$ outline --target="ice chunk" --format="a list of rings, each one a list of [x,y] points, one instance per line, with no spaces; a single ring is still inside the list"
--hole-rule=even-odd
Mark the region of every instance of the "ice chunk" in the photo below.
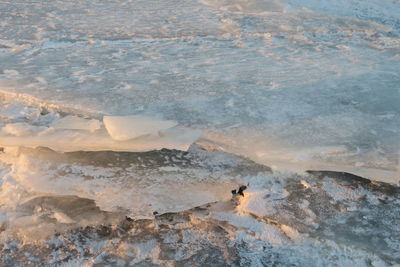
[[[70,115],[55,121],[51,124],[52,127],[57,129],[61,129],[82,130],[86,130],[92,132],[96,131],[96,130],[100,129],[101,125],[101,122],[95,119],[86,119],[79,117]]]
[[[44,129],[44,127],[42,127],[34,126],[24,122],[20,122],[18,123],[11,123],[6,125],[1,129],[2,131],[3,132],[9,135],[15,136],[19,137],[26,136],[33,134],[40,131]]]
[[[133,115],[129,116],[104,116],[103,121],[108,132],[112,139],[119,141],[124,141],[135,138],[141,136],[154,133],[171,128],[177,125],[177,122],[169,120],[163,120],[151,117],[144,116],[140,115]]]
[[[181,127],[168,129],[159,134],[143,135],[137,138],[123,141],[117,141],[112,139],[105,131],[101,131],[93,133],[87,131],[67,130],[59,131],[49,128],[36,134],[21,136],[11,135],[2,135],[0,141],[0,146],[13,147],[17,146],[34,147],[41,146],[64,152],[73,151],[98,151],[102,150],[125,151],[135,152],[142,151],[158,150],[164,148],[182,150],[187,150],[191,144],[197,140],[201,136],[201,131],[193,129]],[[27,134],[28,132],[23,133]]]

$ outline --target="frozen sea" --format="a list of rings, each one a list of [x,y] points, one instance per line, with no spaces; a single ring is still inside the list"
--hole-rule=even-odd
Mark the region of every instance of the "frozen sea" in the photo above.
[[[9,266],[359,266],[391,266],[400,264],[400,3],[396,0],[198,0],[23,1],[0,1],[0,265]]]

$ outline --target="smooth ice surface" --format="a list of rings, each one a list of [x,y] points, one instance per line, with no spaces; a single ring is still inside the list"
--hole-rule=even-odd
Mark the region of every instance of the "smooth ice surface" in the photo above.
[[[106,128],[112,139],[119,141],[124,141],[136,138],[144,135],[153,134],[157,134],[161,131],[171,128],[177,125],[177,123],[173,121],[168,121],[145,116],[137,115],[131,115],[129,116],[104,116],[103,121]]]
[[[85,130],[88,131],[93,132],[100,129],[101,125],[101,122],[95,119],[86,119],[75,116],[70,115],[59,119],[52,122],[50,126],[57,129],[81,130]]]

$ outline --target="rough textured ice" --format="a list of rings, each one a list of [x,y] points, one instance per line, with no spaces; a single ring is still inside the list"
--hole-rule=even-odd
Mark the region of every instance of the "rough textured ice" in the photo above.
[[[0,2],[0,266],[11,266],[393,266],[400,265],[399,193],[400,171],[400,3],[393,0],[190,0],[34,1],[16,0]],[[152,119],[136,120],[135,124],[122,120],[133,114],[154,118],[162,118],[166,125]],[[245,185],[243,195],[230,193]]]
[[[0,88],[8,92],[29,94],[52,104],[70,105],[114,116],[141,114],[177,121],[181,125],[203,130],[205,138],[228,151],[242,154],[264,164],[299,171],[310,169],[326,169],[352,172],[374,179],[398,182],[399,172],[399,85],[400,13],[398,2],[369,0],[333,1],[241,1],[158,1],[154,5],[141,1],[115,1],[104,3],[77,1],[72,4],[55,1],[47,4],[19,1],[2,5],[2,20],[0,42]],[[3,114],[10,114],[11,108]]]

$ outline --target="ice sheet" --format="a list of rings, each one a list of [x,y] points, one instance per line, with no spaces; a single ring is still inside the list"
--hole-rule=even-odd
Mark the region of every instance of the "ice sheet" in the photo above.
[[[100,129],[101,127],[101,122],[95,119],[87,119],[75,116],[70,115],[65,117],[64,117],[57,120],[53,121],[50,127],[57,129],[76,130],[84,130],[88,131],[93,132]]]
[[[1,204],[0,211],[7,223],[8,235],[21,234],[24,239],[46,238],[51,235],[60,223],[58,231],[65,231],[78,226],[103,224],[110,213],[128,216],[133,219],[154,218],[154,215],[182,211],[198,206],[221,201],[229,201],[231,197],[231,190],[237,186],[241,177],[269,170],[246,159],[219,152],[209,152],[193,145],[188,152],[164,149],[159,151],[143,152],[116,152],[112,151],[59,153],[47,148],[8,148],[0,153],[0,173],[2,180],[0,194]],[[80,209],[74,211],[64,207],[70,205],[79,205],[80,199],[85,199],[84,204],[93,207],[83,214]],[[35,227],[45,227],[51,225],[48,230],[44,229],[35,234],[30,231]],[[50,216],[55,222],[41,219],[42,215]],[[58,209],[56,205],[64,205]]]
[[[13,2],[4,7],[1,40],[0,66],[2,73],[0,78],[1,90],[14,93],[23,93],[57,105],[72,106],[102,114],[117,116],[140,114],[176,121],[181,125],[202,130],[207,138],[226,150],[251,157],[259,162],[283,168],[278,162],[288,160],[291,170],[302,171],[308,168],[327,168],[340,171],[347,170],[379,180],[398,182],[399,156],[399,82],[399,6],[391,1],[310,1],[189,1],[184,3],[169,1],[150,6],[146,1],[101,3],[78,1],[73,5],[56,1],[44,6],[38,3]],[[176,11],[170,7],[180,5]],[[338,153],[330,153],[333,147]],[[4,114],[12,112],[10,107]]]
[[[247,266],[292,265],[317,266],[394,265],[399,263],[398,201],[400,134],[400,4],[391,0],[317,0],[150,1],[140,0],[31,2],[20,0],[0,3],[0,236],[0,265],[34,265],[40,261],[62,265],[102,264],[107,265],[243,265]],[[104,115],[119,118],[133,114],[172,122],[162,126],[156,121],[144,128],[118,122],[111,132],[102,124]],[[247,186],[243,196],[230,194],[241,185]],[[305,175],[304,170],[326,170]],[[355,175],[371,178],[372,182]]]

